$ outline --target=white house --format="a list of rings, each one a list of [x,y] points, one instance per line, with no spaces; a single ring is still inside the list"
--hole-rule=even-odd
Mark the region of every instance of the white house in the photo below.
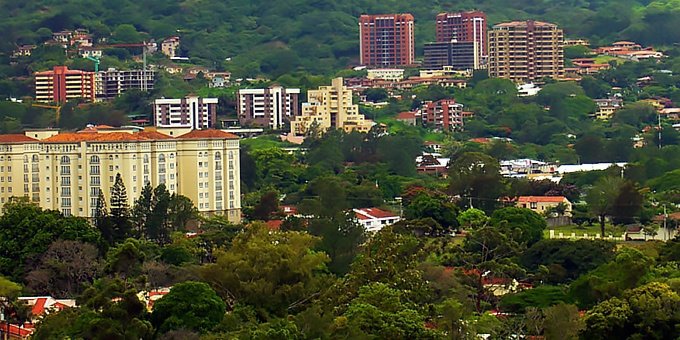
[[[356,219],[359,223],[365,227],[366,231],[371,232],[376,232],[382,229],[383,227],[391,225],[401,220],[401,218],[398,214],[388,211],[377,208],[364,208],[360,209],[353,209]]]

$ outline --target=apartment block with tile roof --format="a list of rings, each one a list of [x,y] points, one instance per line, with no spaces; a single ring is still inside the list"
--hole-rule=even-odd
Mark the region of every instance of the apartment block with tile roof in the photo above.
[[[14,197],[25,197],[46,209],[57,210],[64,214],[89,218],[93,216],[100,190],[108,201],[117,173],[122,176],[128,195],[128,203],[131,207],[146,183],[154,187],[164,183],[170,192],[183,195],[190,198],[200,213],[226,215],[231,222],[240,222],[240,196],[239,139],[233,134],[217,130],[196,130],[174,137],[154,131],[131,132],[117,129],[98,128],[60,134],[58,130],[28,131],[24,134],[0,135],[0,204],[4,204]]]

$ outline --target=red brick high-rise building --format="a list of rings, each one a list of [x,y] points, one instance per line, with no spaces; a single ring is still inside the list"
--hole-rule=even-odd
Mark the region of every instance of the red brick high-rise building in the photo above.
[[[415,58],[414,17],[410,14],[394,14],[362,15],[359,20],[360,44],[360,64],[368,66],[377,66],[381,67],[390,66],[400,66],[413,65]]]
[[[479,50],[479,56],[484,59],[488,56],[487,37],[487,24],[486,13],[479,11],[466,11],[468,12],[445,13],[438,14],[436,18],[436,42],[448,42],[454,39],[460,42],[476,42]]]

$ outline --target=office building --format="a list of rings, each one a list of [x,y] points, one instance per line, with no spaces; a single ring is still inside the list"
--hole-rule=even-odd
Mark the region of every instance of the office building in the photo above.
[[[87,101],[95,101],[95,73],[78,70],[69,70],[67,66],[54,66],[53,71],[35,72],[35,87],[36,101],[45,102],[63,103],[69,100],[81,99]]]
[[[305,135],[313,128],[323,131],[330,129],[342,129],[347,132],[351,131],[368,132],[375,123],[370,120],[366,120],[364,116],[359,111],[358,105],[353,104],[353,96],[352,91],[343,85],[343,78],[334,78],[330,86],[322,86],[317,90],[308,90],[308,101],[302,104],[301,114],[295,117],[291,122],[291,133],[294,135]]]
[[[160,127],[206,129],[215,126],[217,118],[216,118],[218,98],[202,98],[195,96],[188,96],[180,99],[167,99],[163,98],[155,100],[153,106],[153,113],[154,125]]]
[[[526,83],[540,80],[546,77],[553,78],[562,78],[564,74],[563,49],[563,31],[554,24],[530,20],[504,23],[495,25],[489,33],[489,61],[488,70],[491,77],[507,78],[519,83]]]
[[[155,131],[136,132],[119,129],[103,129],[74,133],[60,133],[56,130],[28,131],[24,134],[0,135],[0,204],[4,204],[14,197],[25,197],[45,209],[56,210],[68,216],[93,217],[101,190],[108,202],[117,174],[121,175],[126,188],[129,207],[133,205],[147,182],[153,187],[164,184],[170,192],[186,196],[192,201],[200,213],[226,215],[231,222],[240,222],[240,196],[239,139],[235,135],[217,130],[195,130],[177,137],[171,137]]]
[[[289,123],[292,117],[299,115],[299,99],[300,89],[294,88],[286,88],[279,86],[270,86],[272,87],[261,89],[239,89],[237,97],[237,109],[240,125],[255,125],[269,127],[272,129],[281,129],[284,125]]]
[[[477,44],[478,56],[485,60],[488,55],[487,38],[487,24],[486,13],[479,11],[466,11],[468,12],[445,13],[438,14],[436,18],[436,42],[448,42],[453,40],[461,42],[474,42]]]
[[[476,42],[449,41],[447,42],[442,42],[426,43],[424,47],[424,59],[422,68],[426,70],[440,70],[447,66],[451,66],[451,69],[460,71],[480,69],[480,57]]]
[[[464,126],[464,113],[462,104],[458,103],[453,99],[443,99],[441,100],[424,104],[421,113],[421,117],[423,125],[430,128],[447,131],[462,130]]]
[[[379,15],[362,15],[359,19],[360,45],[360,65],[383,67],[390,66],[402,66],[414,64],[415,58],[414,19],[411,14],[381,14]]]
[[[128,90],[151,91],[154,89],[155,71],[151,70],[117,70],[112,67],[107,70],[98,72],[95,79],[96,87],[96,96],[97,100],[108,100],[113,99],[119,96],[124,92]]]

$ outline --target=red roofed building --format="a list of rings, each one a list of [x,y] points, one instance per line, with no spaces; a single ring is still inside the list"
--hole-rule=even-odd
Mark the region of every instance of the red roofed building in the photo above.
[[[95,101],[95,73],[78,70],[69,70],[67,66],[54,66],[53,70],[35,73],[35,85],[36,101],[62,103],[74,99],[83,99],[87,101]]]
[[[377,232],[385,226],[391,225],[401,220],[401,217],[397,214],[389,211],[376,208],[362,208],[360,209],[353,209],[356,219],[359,223],[365,227],[366,231],[371,232]]]
[[[566,197],[562,196],[519,196],[515,202],[515,206],[522,208],[526,208],[531,210],[540,214],[544,214],[545,212],[558,207],[558,205],[563,204],[565,207],[563,215],[566,216],[571,216],[572,208],[572,204]]]
[[[415,126],[416,124],[416,113],[414,112],[400,112],[395,118],[396,120],[405,123],[406,125]]]

